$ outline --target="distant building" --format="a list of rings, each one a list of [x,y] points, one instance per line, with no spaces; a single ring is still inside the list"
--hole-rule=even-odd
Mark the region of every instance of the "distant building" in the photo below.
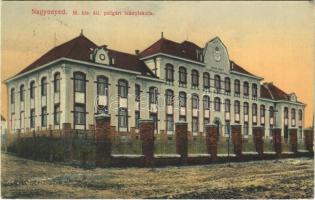
[[[228,134],[229,124],[242,124],[244,135],[251,135],[253,126],[265,126],[265,136],[271,136],[270,128],[279,127],[283,129],[282,134],[288,138],[288,128],[298,128],[301,136],[304,123],[304,114],[305,104],[299,101],[294,93],[287,94],[272,83],[262,83],[263,78],[249,72],[229,59],[227,48],[218,37],[211,40],[202,48],[189,41],[178,43],[167,39],[162,36],[159,40],[141,52],[137,50],[134,55],[110,49],[105,45],[97,45],[82,34],[75,38],[50,50],[15,76],[7,80],[9,109],[9,121],[11,132],[19,129],[23,132],[27,128],[34,129],[38,128],[45,129],[50,125],[55,129],[59,129],[63,123],[71,123],[74,129],[87,129],[89,124],[94,124],[94,113],[105,112],[111,114],[111,123],[120,134],[128,134],[132,128],[138,129],[139,125],[139,119],[154,119],[156,133],[174,135],[174,122],[187,121],[189,131],[192,135],[196,135],[204,131],[204,124],[214,124],[218,126],[218,134],[224,135]]]

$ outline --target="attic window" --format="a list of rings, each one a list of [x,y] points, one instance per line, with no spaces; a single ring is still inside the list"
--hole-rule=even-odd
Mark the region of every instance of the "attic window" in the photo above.
[[[215,47],[215,51],[219,51],[219,47]]]

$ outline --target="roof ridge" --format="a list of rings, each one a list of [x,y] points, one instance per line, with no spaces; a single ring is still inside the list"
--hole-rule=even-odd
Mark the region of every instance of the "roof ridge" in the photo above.
[[[274,96],[270,90],[268,84],[270,83],[267,83],[266,87],[264,84],[263,86],[265,87],[272,98],[274,101]]]

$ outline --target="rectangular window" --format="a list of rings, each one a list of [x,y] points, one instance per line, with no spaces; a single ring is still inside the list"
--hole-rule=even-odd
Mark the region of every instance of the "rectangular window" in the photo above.
[[[244,135],[248,135],[249,133],[249,128],[248,123],[244,123]]]
[[[46,107],[42,107],[41,114],[41,125],[42,127],[46,127],[47,125],[47,107],[45,106]]]
[[[30,88],[30,98],[33,99],[35,98],[35,87],[33,81]]]
[[[75,104],[74,111],[74,121],[75,125],[85,125],[85,121],[86,121],[85,117],[86,117],[85,109],[85,105],[83,104]]]
[[[60,123],[60,104],[55,104],[54,107],[54,123],[55,125],[59,125]]]
[[[158,128],[158,121],[157,114],[152,114],[154,113],[150,114],[150,119],[153,120],[155,129],[156,131]]]
[[[128,126],[128,114],[127,109],[123,108],[120,108],[119,112],[119,116],[118,121],[119,128],[127,128]]]
[[[31,109],[30,112],[30,126],[31,128],[35,128],[35,109]]]
[[[194,132],[198,132],[198,118],[194,118],[196,117],[192,118],[192,131]]]
[[[174,130],[174,126],[173,115],[167,115],[167,131],[173,131]]]
[[[47,83],[45,82],[43,82],[41,86],[41,95],[43,96],[47,96]]]
[[[179,119],[179,121],[186,121],[186,116],[180,116]]]
[[[135,114],[135,127],[138,128],[139,128],[140,112],[138,111],[136,111]]]

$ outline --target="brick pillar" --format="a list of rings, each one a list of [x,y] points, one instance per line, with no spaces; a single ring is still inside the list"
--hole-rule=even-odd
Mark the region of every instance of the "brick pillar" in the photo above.
[[[175,126],[176,126],[175,130],[176,136],[176,153],[180,155],[183,162],[185,163],[187,159],[188,155],[188,126],[187,122],[177,122]]]
[[[281,137],[281,129],[279,128],[273,128],[272,131],[273,139],[274,151],[275,151],[277,155],[281,155],[282,150]]]
[[[310,152],[313,152],[313,146],[314,134],[314,130],[312,129],[304,129],[304,141],[306,149]]]
[[[71,124],[69,123],[63,123],[62,126],[62,132],[61,130],[63,141],[64,139],[64,146],[65,144],[64,148],[65,148],[67,153],[65,153],[65,156],[64,154],[66,160],[68,160],[68,158],[71,162],[73,158],[72,145],[72,133]]]
[[[216,161],[217,159],[217,136],[216,129],[217,129],[216,125],[207,125],[205,126],[206,132],[206,142],[208,154],[212,155],[211,156],[211,160],[213,161]]]
[[[291,149],[292,152],[297,153],[297,130],[296,128],[293,128],[289,129],[289,134]]]
[[[110,165],[111,157],[111,135],[110,120],[110,116],[107,114],[102,114],[104,113],[97,115],[95,115],[95,132],[96,152],[96,157],[95,162],[96,166],[106,166]]]
[[[241,132],[242,126],[240,125],[231,125],[232,141],[232,142],[234,146],[234,152],[236,155],[236,157],[241,157],[242,155],[242,137]]]
[[[145,164],[147,166],[153,166],[154,164],[154,121],[152,120],[141,120],[139,121],[140,125],[140,138],[142,141],[142,152],[144,156]]]
[[[255,145],[256,152],[260,155],[264,154],[263,153],[263,142],[264,144],[263,135],[263,127],[259,127],[255,126],[257,127],[253,127],[253,141]]]

